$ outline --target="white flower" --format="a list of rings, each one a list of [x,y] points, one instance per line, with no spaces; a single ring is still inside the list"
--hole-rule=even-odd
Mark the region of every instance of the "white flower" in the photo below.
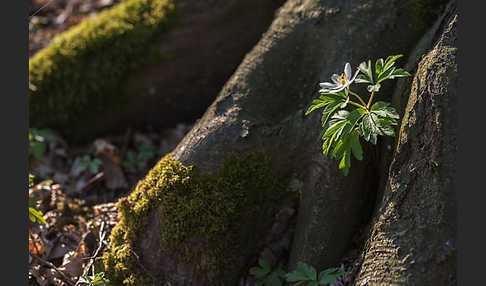
[[[351,67],[349,63],[346,63],[345,66],[344,71],[345,72],[340,75],[334,74],[333,75],[330,79],[334,82],[332,83],[327,82],[321,83],[319,83],[320,87],[324,89],[328,90],[331,92],[338,92],[346,88],[354,81],[356,77],[359,72],[359,70],[357,70],[352,78],[351,79],[352,73]]]

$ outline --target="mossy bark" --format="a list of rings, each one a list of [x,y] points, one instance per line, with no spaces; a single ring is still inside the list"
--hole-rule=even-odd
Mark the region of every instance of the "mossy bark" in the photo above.
[[[366,206],[374,190],[376,166],[373,160],[380,159],[372,147],[367,146],[364,162],[353,161],[349,177],[344,177],[337,167],[338,163],[321,155],[319,133],[320,116],[317,112],[304,119],[303,113],[317,93],[318,83],[327,80],[332,74],[342,70],[345,63],[349,62],[354,66],[367,59],[373,59],[399,53],[405,53],[413,47],[424,32],[412,25],[419,16],[401,1],[308,1],[289,1],[280,9],[276,19],[258,44],[245,58],[206,113],[175,150],[175,157],[185,163],[196,164],[206,171],[216,170],[229,152],[245,152],[261,148],[269,155],[280,173],[285,174],[295,170],[299,179],[304,182],[302,190],[298,223],[291,256],[291,267],[298,261],[309,263],[318,268],[328,267],[337,263],[347,247],[356,228],[369,211]],[[393,84],[384,85],[380,93],[389,99],[393,90]]]
[[[318,92],[318,83],[327,80],[332,74],[342,70],[347,61],[356,67],[361,61],[401,53],[407,54],[424,32],[412,25],[419,15],[401,1],[347,1],[289,0],[280,9],[275,20],[259,42],[245,58],[204,115],[174,151],[174,159],[185,165],[195,165],[202,173],[215,174],[232,153],[243,154],[261,149],[269,156],[278,178],[295,173],[297,179],[302,183],[298,223],[291,256],[291,265],[300,260],[320,269],[335,265],[344,253],[357,227],[368,213],[367,204],[374,194],[378,153],[373,147],[366,145],[365,160],[353,161],[349,175],[345,177],[338,168],[338,163],[321,155],[320,128],[320,116],[317,112],[305,118],[303,113]],[[153,209],[146,217],[150,218],[146,229],[137,235],[142,239],[137,242],[141,264],[146,266],[153,273],[168,274],[181,285],[234,285],[245,266],[245,258],[258,252],[256,241],[240,237],[238,243],[245,244],[236,258],[222,273],[209,271],[202,276],[197,272],[198,266],[218,257],[212,256],[195,258],[187,262],[178,261],[171,253],[162,247],[158,234],[164,215]],[[262,216],[256,221],[247,221],[239,225],[244,229],[253,223],[258,228],[255,237],[262,237],[264,232],[260,231],[270,218]],[[393,90],[393,84],[383,85],[380,93],[389,99]],[[191,238],[193,251],[200,252],[200,237],[196,234]],[[220,243],[226,245],[227,241],[223,238]],[[164,184],[161,180],[153,184]]]
[[[447,8],[439,38],[434,47],[420,61],[411,86],[410,94],[401,125],[398,141],[389,170],[384,194],[373,222],[372,231],[364,249],[362,265],[354,285],[456,285],[456,193],[455,189],[456,151],[457,147],[456,136],[457,65],[456,61],[457,47],[457,26],[458,16],[454,0]]]
[[[55,129],[72,141],[86,141],[106,132],[120,132],[128,127],[139,128],[149,126],[163,128],[172,126],[180,122],[191,122],[201,115],[214,99],[221,87],[237,66],[246,52],[254,45],[271,22],[276,8],[280,6],[283,0],[260,1],[256,0],[207,1],[191,0],[127,0],[57,36],[49,45],[34,56],[29,62],[29,81],[37,87],[37,91],[31,91],[29,99],[30,125],[34,127]]]
[[[29,62],[29,80],[36,88],[29,93],[29,119],[31,127],[56,129],[68,137],[81,139],[92,131],[95,132],[99,128],[102,116],[120,108],[134,100],[134,98],[118,96],[119,84],[144,61],[148,43],[157,35],[166,31],[174,20],[175,10],[174,0],[127,0],[114,7],[102,12],[95,18],[84,21],[73,28],[55,37],[49,45],[37,53]]]
[[[122,198],[117,204],[120,216],[120,220],[113,230],[110,239],[110,249],[104,255],[105,270],[113,285],[157,285],[163,282],[171,282],[177,285],[232,285],[233,281],[226,274],[234,270],[233,264],[239,264],[248,256],[246,252],[247,244],[257,244],[258,235],[268,226],[261,218],[273,216],[278,201],[282,199],[285,193],[285,186],[278,182],[267,157],[261,153],[252,153],[242,157],[230,156],[215,176],[202,173],[192,166],[185,166],[173,159],[171,154],[164,157],[137,186],[135,190],[126,198]]]

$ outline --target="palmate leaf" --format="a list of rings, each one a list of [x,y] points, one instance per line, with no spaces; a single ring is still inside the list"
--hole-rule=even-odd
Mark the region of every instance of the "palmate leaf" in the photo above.
[[[333,115],[329,122],[324,128],[325,131],[322,137],[324,141],[322,146],[324,155],[331,154],[331,157],[339,161],[339,168],[343,170],[344,175],[348,174],[351,163],[351,154],[353,154],[357,160],[362,160],[363,154],[359,139],[359,134],[356,127],[360,119],[364,117],[367,113],[366,109],[358,108],[350,112],[344,110],[340,110]]]
[[[394,64],[397,59],[403,56],[403,55],[399,54],[401,55],[390,56],[385,60],[384,66],[380,71],[380,73],[377,72],[377,83],[379,83],[387,79],[392,79],[398,77],[403,77],[410,76],[410,73],[409,73],[402,69],[393,67]]]
[[[398,123],[399,116],[395,109],[387,102],[383,102],[379,101],[374,104],[371,108],[369,114],[364,115],[361,126],[360,131],[365,140],[370,142],[376,144],[378,135],[395,136],[395,131],[393,126],[397,125]]]
[[[259,263],[260,267],[253,267],[249,269],[250,274],[254,276],[257,279],[261,280],[270,273],[271,267],[268,261],[267,261],[263,259],[259,259]]]
[[[296,270],[286,274],[285,278],[287,282],[301,282],[301,283],[305,281],[317,281],[317,273],[315,269],[311,266],[307,265],[307,264],[302,262],[298,262]]]
[[[411,76],[409,75],[411,74],[402,69],[397,69],[394,65],[397,59],[404,56],[400,54],[387,57],[385,61],[381,58],[377,59],[374,70],[376,82],[373,81],[371,61],[361,63],[358,68],[361,72],[357,77],[355,81],[357,83],[366,83],[370,84],[367,88],[369,92],[375,91],[376,93],[380,87],[379,83],[380,83],[387,79],[391,79],[399,77]]]
[[[321,96],[317,99],[313,100],[312,104],[311,105],[306,112],[305,115],[307,115],[313,111],[319,108],[324,107],[331,105],[339,107],[341,105],[345,103],[349,100],[349,96],[343,91],[336,93],[330,93],[329,91],[321,90]]]
[[[336,278],[342,275],[346,274],[347,273],[343,271],[338,268],[329,268],[319,273],[319,285],[327,285],[332,283],[335,282]]]
[[[358,67],[358,69],[363,73],[358,75],[355,81],[357,83],[366,83],[373,84],[373,78],[371,65],[371,61],[369,59],[368,62],[362,62]]]

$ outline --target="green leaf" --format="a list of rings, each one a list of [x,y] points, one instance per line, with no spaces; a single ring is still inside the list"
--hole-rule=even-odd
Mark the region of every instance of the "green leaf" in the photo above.
[[[372,144],[376,144],[377,140],[377,135],[381,135],[377,125],[378,119],[376,115],[372,113],[363,116],[362,124],[361,125],[361,129],[363,136],[365,140],[371,142]]]
[[[296,270],[295,271],[288,273],[285,276],[286,281],[289,282],[293,282],[306,281],[308,280],[307,277],[304,273],[301,273]]]
[[[252,267],[249,272],[250,272],[251,276],[252,275],[257,279],[261,279],[265,277],[268,273],[266,270],[258,267]]]
[[[29,143],[29,155],[32,155],[35,159],[40,160],[41,160],[43,156],[47,149],[47,147],[46,143],[38,141],[34,141]]]
[[[363,74],[360,74],[356,77],[355,82],[358,83],[368,83],[372,84],[373,83],[368,77]]]
[[[274,272],[272,272],[264,281],[263,285],[268,286],[282,286],[282,282],[278,273]]]
[[[381,74],[382,71],[384,66],[384,62],[382,58],[380,58],[376,61],[375,66],[375,73],[377,76]]]
[[[285,275],[285,279],[289,282],[294,282],[311,280],[316,280],[317,278],[317,274],[314,268],[302,262],[298,262],[296,270]]]
[[[305,113],[305,117],[313,111],[319,108],[326,106],[329,103],[319,99],[317,99],[313,101],[312,104]]]
[[[403,56],[402,54],[398,54],[400,55],[390,56],[388,57],[385,62],[385,67],[384,65],[383,71],[387,70],[388,69],[394,65],[395,61],[399,58]]]
[[[41,198],[33,197],[31,198],[29,198],[29,207],[35,208],[35,207],[37,203],[40,199]]]
[[[363,151],[361,145],[359,141],[359,135],[357,131],[356,130],[352,130],[354,131],[350,134],[350,143],[351,149],[353,154],[357,160],[362,160],[363,158]]]
[[[262,269],[264,269],[267,273],[270,272],[271,268],[271,266],[269,262],[263,259],[259,259],[259,265],[260,265]]]
[[[377,79],[377,83],[379,83],[387,79],[388,79],[389,76],[394,72],[395,68],[396,67],[392,67],[386,70],[381,74],[380,75]]]
[[[399,116],[393,107],[390,106],[390,103],[380,101],[375,103],[371,108],[370,114],[364,116],[361,126],[361,130],[364,139],[376,145],[377,137],[379,135],[395,136],[395,132],[393,126],[397,124]]]
[[[373,80],[371,64],[371,62],[369,59],[368,62],[369,63],[363,62],[357,68],[363,73],[364,77],[360,77],[361,79],[355,82],[358,82],[356,83],[364,82],[364,81],[372,84],[374,83]]]
[[[41,224],[46,224],[46,222],[41,211],[35,209],[31,207],[29,207],[29,217],[32,222],[37,222]]]
[[[351,164],[350,161],[350,154],[349,152],[345,152],[344,151],[343,156],[339,164],[339,169],[342,169],[345,176],[347,176]]]
[[[335,94],[331,96],[326,97],[329,103],[324,109],[322,113],[321,124],[324,129],[322,133],[320,134],[323,134],[327,128],[326,124],[331,115],[341,106],[350,99],[344,95],[340,94]]]
[[[387,102],[379,101],[374,104],[371,107],[370,111],[378,116],[385,117],[387,117],[395,119],[399,119],[399,115],[398,114],[394,108],[390,106],[391,104]]]
[[[336,279],[340,276],[344,274],[346,274],[346,272],[342,271],[338,268],[329,268],[319,273],[319,285],[327,285],[335,282]]]
[[[400,68],[401,69],[396,69],[390,74],[389,78],[392,79],[398,77],[404,77],[411,76],[411,74],[404,70]]]

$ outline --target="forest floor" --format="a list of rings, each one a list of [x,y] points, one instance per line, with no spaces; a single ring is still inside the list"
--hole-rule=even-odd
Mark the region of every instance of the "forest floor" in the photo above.
[[[82,145],[74,146],[67,143],[60,135],[49,129],[40,130],[28,129],[31,136],[29,154],[29,173],[34,175],[34,186],[29,189],[29,200],[36,199],[35,208],[42,211],[46,224],[30,222],[29,229],[29,285],[75,285],[80,275],[90,276],[98,271],[99,259],[108,242],[111,229],[117,222],[116,200],[130,192],[136,184],[160,158],[174,149],[185,134],[193,126],[181,123],[171,129],[155,130],[148,127],[144,130],[136,130],[127,129],[124,134],[107,135]],[[29,13],[29,58],[47,45],[56,35],[112,6],[122,0],[30,0]]]
[[[161,157],[173,150],[193,125],[181,123],[170,129],[158,130],[148,127],[143,130],[128,129],[122,134],[108,134],[82,145],[68,144],[60,135],[49,129],[40,130],[30,129],[29,173],[34,175],[34,186],[29,188],[29,202],[36,200],[33,206],[42,212],[46,224],[30,222],[29,229],[29,285],[82,285],[78,278],[94,275],[100,270],[100,256],[108,245],[111,229],[117,222],[116,200],[132,191],[137,183]],[[29,0],[29,58],[45,47],[56,35],[114,5],[123,0]],[[344,258],[341,267],[351,274],[332,284],[336,286],[350,285],[352,273],[356,271],[357,252],[362,238],[357,236],[356,247]]]

